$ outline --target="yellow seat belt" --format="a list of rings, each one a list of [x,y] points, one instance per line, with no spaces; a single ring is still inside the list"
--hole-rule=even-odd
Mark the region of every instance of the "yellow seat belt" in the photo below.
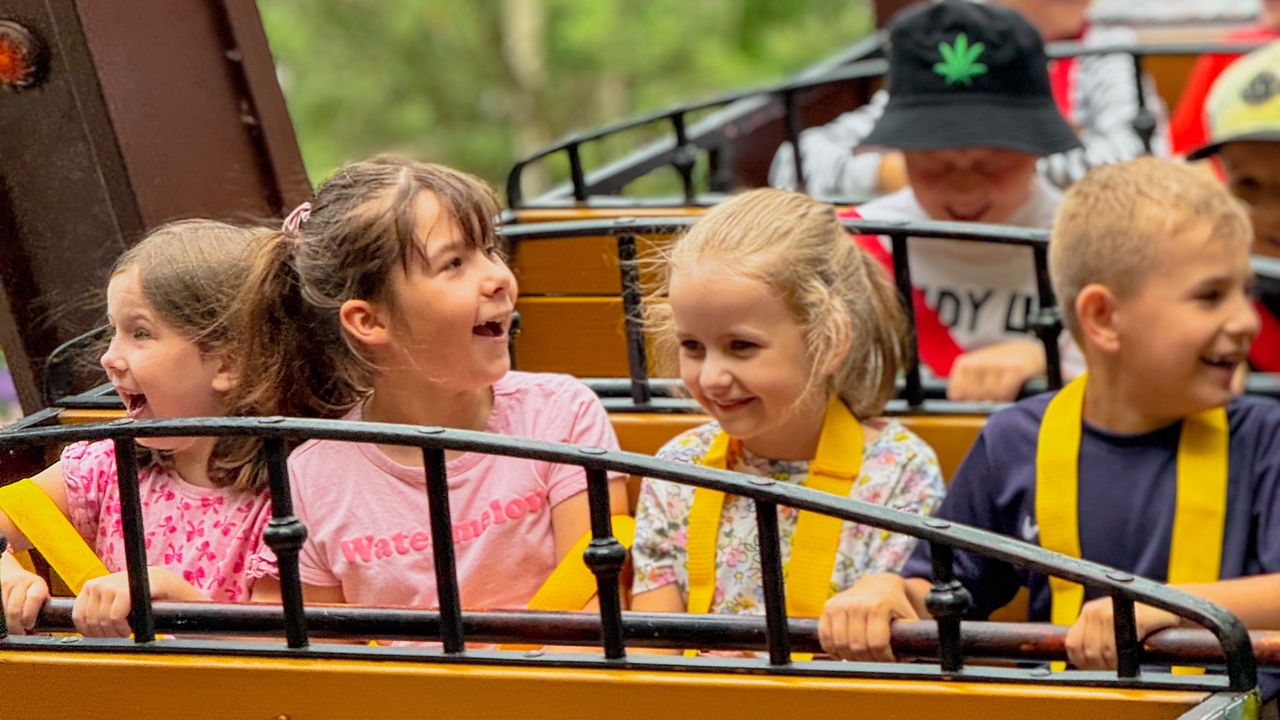
[[[1176,498],[1167,583],[1213,582],[1219,579],[1227,499],[1229,435],[1225,408],[1218,407],[1184,418],[1180,433],[1176,463]],[[1083,375],[1066,386],[1048,403],[1037,440],[1035,510],[1042,548],[1077,558],[1081,557],[1078,517],[1078,464],[1083,422],[1082,415],[1086,380]],[[1078,584],[1050,576],[1051,620],[1056,625],[1071,625],[1076,621],[1083,603],[1084,587]],[[1176,667],[1174,671],[1185,674],[1198,669]],[[1066,663],[1053,663],[1054,670],[1062,670]]]
[[[531,610],[581,610],[597,593],[596,577],[585,563],[583,556],[592,538],[592,533],[588,530],[567,553],[528,603],[527,608]],[[616,515],[611,518],[612,531],[615,537],[629,551],[634,541],[635,529],[635,519],[625,515]]]
[[[786,604],[789,617],[817,618],[831,594],[831,582],[843,526],[842,519],[802,510],[798,516],[786,570]],[[859,421],[838,397],[832,397],[827,406],[815,458],[811,463],[803,486],[843,497],[849,497],[861,470],[863,435]],[[689,521],[687,547],[688,590],[687,611],[692,614],[710,613],[716,582],[716,549],[721,514],[725,499],[724,492],[696,487]],[[728,470],[730,455],[738,452],[737,443],[722,431],[716,435],[700,463],[705,466]],[[806,659],[810,655],[796,653],[793,659]]]
[[[531,610],[554,610],[569,611],[582,610],[597,593],[596,577],[584,562],[584,554],[592,538],[592,531],[587,531],[564,556],[526,606]],[[635,534],[635,519],[626,515],[615,515],[610,518],[614,537],[629,551],[633,543]],[[500,650],[524,651],[538,649],[539,645],[502,644]]]
[[[47,494],[29,478],[0,488],[0,508],[18,528],[34,548],[40,551],[53,569],[74,593],[78,594],[87,581],[109,574],[105,566]]]

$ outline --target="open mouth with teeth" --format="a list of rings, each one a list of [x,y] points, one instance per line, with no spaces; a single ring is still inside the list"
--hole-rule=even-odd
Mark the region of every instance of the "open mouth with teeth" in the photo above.
[[[117,388],[117,392],[123,401],[128,415],[135,418],[139,416],[145,409],[148,403],[145,394],[128,392]]]
[[[507,331],[505,323],[500,321],[489,321],[477,325],[473,327],[473,334],[478,336],[490,338],[500,338],[505,337]]]

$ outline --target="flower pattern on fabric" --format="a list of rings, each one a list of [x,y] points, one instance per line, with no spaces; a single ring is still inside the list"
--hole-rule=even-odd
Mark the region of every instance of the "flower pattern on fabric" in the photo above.
[[[916,514],[931,515],[946,491],[935,453],[925,442],[894,419],[874,421],[879,433],[865,444],[860,475],[851,492],[850,498]],[[689,518],[694,495],[694,487],[646,478],[642,483],[636,515],[637,530],[632,555],[634,570],[633,593],[637,594],[675,583],[688,601],[687,547]],[[731,494],[724,499],[716,545],[716,583],[710,613],[763,615],[764,602],[758,537],[753,501]],[[863,574],[899,571],[912,551],[917,539],[858,524],[844,523],[831,582],[830,594],[846,589]],[[807,477],[808,461],[775,461],[755,456],[744,448],[739,456],[731,459],[731,470],[801,485]],[[714,421],[679,434],[658,452],[658,459],[698,465],[720,428]],[[780,552],[784,563],[788,560],[799,513],[791,507],[779,507]]]
[[[247,561],[262,546],[262,534],[271,513],[268,493],[246,494],[223,488],[202,488],[185,483],[170,470],[154,465],[139,469],[139,485],[148,566],[164,566],[216,601],[243,601],[249,598],[251,587],[245,572]],[[112,573],[125,570],[124,542],[114,443],[110,440],[69,445],[63,452],[61,464],[67,493],[67,513],[73,525]]]

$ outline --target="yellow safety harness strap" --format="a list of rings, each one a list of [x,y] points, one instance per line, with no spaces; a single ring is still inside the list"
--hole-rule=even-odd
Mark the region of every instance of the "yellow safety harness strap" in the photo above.
[[[108,574],[108,570],[50,498],[41,488],[28,478],[0,489],[0,508],[18,528],[35,549],[39,550],[53,569],[74,593],[78,594],[88,580]]]
[[[842,519],[802,510],[798,516],[785,578],[787,613],[793,617],[818,617],[831,593],[831,583],[843,525]],[[841,400],[834,396],[828,403],[816,455],[810,466],[803,486],[848,498],[860,473],[863,444],[862,426]],[[720,491],[696,488],[690,515],[687,542],[688,595],[687,611],[692,614],[709,613],[716,582],[716,547],[724,498]],[[699,464],[727,470],[733,442],[726,433],[719,432]],[[808,660],[811,655],[795,653],[793,660]]]
[[[1078,466],[1082,427],[1082,414],[1085,383],[1083,376],[1069,383],[1051,399],[1043,417],[1037,440],[1035,509],[1041,548],[1076,558],[1081,557],[1078,529]],[[1056,577],[1050,577],[1051,601],[1051,623],[1058,625],[1074,624],[1083,603],[1084,586]]]
[[[821,615],[825,603],[831,594],[831,584],[843,523],[841,519],[809,511],[800,511],[787,566],[786,589],[787,612],[789,617],[817,618]],[[863,435],[860,423],[840,400],[834,396],[829,402],[815,458],[811,463],[805,482],[806,487],[848,498],[860,473],[863,444]]]
[[[585,564],[584,554],[592,538],[592,532],[588,531],[572,546],[528,603],[527,608],[531,610],[554,610],[571,611],[582,610],[597,593],[596,577]],[[635,519],[626,515],[612,515],[611,525],[614,536],[629,551],[634,541],[635,531]],[[498,646],[500,650],[521,651],[534,650],[541,646],[518,644],[505,644]]]
[[[1229,432],[1225,408],[1217,407],[1183,419],[1176,459],[1176,500],[1167,580],[1170,584],[1218,581],[1226,514],[1229,447]],[[1043,418],[1037,444],[1036,512],[1042,548],[1081,558],[1078,523],[1078,469],[1085,381],[1084,375],[1068,384],[1050,402]],[[1052,623],[1071,626],[1078,617],[1084,598],[1083,586],[1050,577]],[[1186,674],[1203,671],[1195,668],[1174,668],[1175,673]],[[1064,663],[1054,663],[1054,670],[1063,669]]]
[[[690,513],[686,547],[688,580],[687,612],[691,614],[704,614],[709,612],[715,587],[716,563],[716,548],[720,518],[726,495],[716,490],[698,487],[695,491]],[[726,433],[720,432],[713,439],[700,464],[726,470],[730,439]]]
[[[547,578],[526,607],[531,610],[581,610],[597,593],[596,577],[586,565],[583,557],[593,535],[589,530],[577,541]],[[623,515],[614,515],[611,519],[613,534],[624,547],[629,551],[633,543],[635,534],[635,518]]]

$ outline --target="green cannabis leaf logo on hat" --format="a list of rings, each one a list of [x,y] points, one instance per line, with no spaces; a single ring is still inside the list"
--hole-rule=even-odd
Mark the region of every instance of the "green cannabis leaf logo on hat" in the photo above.
[[[944,79],[949,86],[962,82],[967,86],[972,86],[972,78],[980,76],[987,72],[987,65],[976,61],[986,48],[980,41],[970,46],[966,33],[959,33],[953,44],[939,43],[938,47],[944,62],[935,63],[932,70]]]

